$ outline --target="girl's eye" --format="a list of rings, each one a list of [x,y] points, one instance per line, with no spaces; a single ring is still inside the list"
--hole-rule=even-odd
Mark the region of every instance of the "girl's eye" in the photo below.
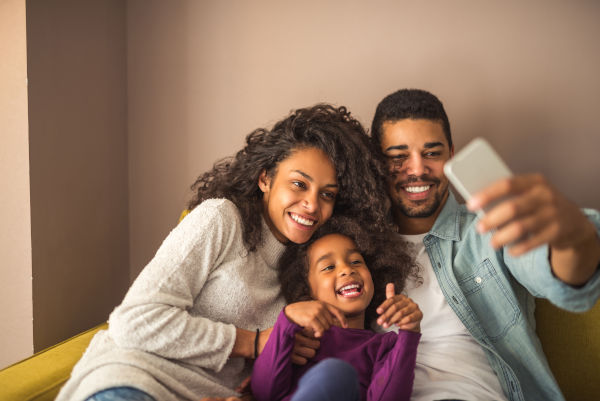
[[[354,259],[356,260],[352,260],[351,263],[353,265],[359,265],[363,264],[363,261],[360,259]]]
[[[324,267],[320,270],[323,271],[333,270],[334,268],[334,266],[332,265],[328,265]]]

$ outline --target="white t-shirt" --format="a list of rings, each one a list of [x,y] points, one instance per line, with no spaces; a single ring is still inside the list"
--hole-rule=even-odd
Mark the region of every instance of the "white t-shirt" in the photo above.
[[[411,401],[427,401],[443,399],[480,400],[507,400],[496,375],[492,369],[482,348],[474,339],[446,301],[439,285],[423,243],[424,234],[401,236],[408,242],[413,244],[416,260],[420,267],[419,275],[424,283],[420,284],[413,279],[408,281],[404,293],[416,302],[423,313],[421,328],[422,335],[417,354],[414,385]]]

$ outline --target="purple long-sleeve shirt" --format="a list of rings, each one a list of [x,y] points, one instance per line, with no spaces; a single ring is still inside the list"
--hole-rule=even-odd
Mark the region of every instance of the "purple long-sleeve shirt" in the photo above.
[[[289,321],[282,310],[263,351],[254,363],[251,385],[254,397],[259,401],[281,401],[289,400],[295,391],[299,380],[304,373],[318,362],[331,357],[339,358],[351,364],[357,371],[360,386],[361,400],[376,401],[389,401],[409,400],[412,391],[417,347],[420,337],[420,333],[405,331],[382,333],[375,333],[369,330],[359,329],[345,329],[335,326],[326,331],[320,340],[321,344],[315,356],[305,366],[293,365],[290,358],[294,344],[294,335],[303,328]]]

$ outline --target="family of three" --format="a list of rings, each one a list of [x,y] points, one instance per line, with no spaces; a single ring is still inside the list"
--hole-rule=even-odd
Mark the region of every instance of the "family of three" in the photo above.
[[[153,401],[250,398],[260,400],[563,400],[535,333],[533,297],[542,297],[569,311],[591,309],[600,295],[600,212],[580,209],[539,175],[519,175],[493,184],[461,206],[450,192],[442,167],[454,154],[449,120],[439,99],[424,90],[404,89],[385,97],[378,105],[369,135],[345,108],[321,104],[295,111],[269,129],[257,129],[247,136],[245,147],[232,157],[218,162],[195,182],[190,214],[171,232],[132,285],[122,303],[110,315],[109,328],[95,336],[56,400],[128,400]],[[493,203],[480,219],[475,212]]]

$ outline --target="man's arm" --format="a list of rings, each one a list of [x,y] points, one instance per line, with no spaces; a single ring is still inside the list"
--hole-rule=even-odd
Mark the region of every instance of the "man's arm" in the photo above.
[[[512,256],[519,256],[539,246],[547,244],[550,249],[550,262],[554,275],[562,281],[573,286],[582,286],[593,276],[600,264],[600,241],[597,228],[581,211],[577,206],[551,185],[539,174],[517,176],[494,183],[471,198],[467,204],[470,210],[478,210],[499,199],[506,198],[484,214],[478,224],[478,230],[483,233],[492,230],[496,230],[492,237],[492,246],[497,249],[507,245]]]

